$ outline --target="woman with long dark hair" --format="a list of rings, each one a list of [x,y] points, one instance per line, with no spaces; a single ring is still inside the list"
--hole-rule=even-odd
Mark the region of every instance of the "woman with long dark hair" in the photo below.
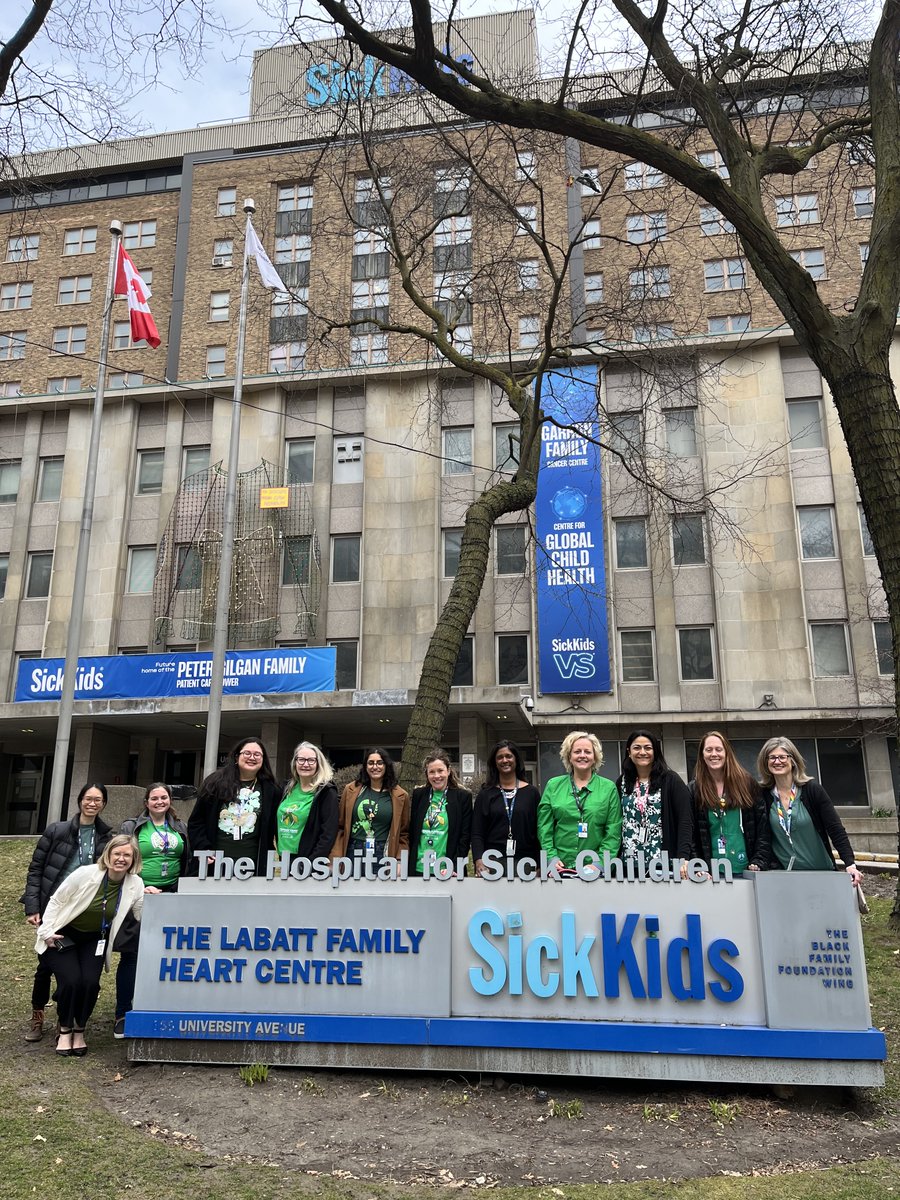
[[[387,751],[380,747],[367,749],[356,780],[344,787],[340,802],[338,832],[332,850],[332,858],[358,854],[380,861],[384,857],[398,859],[402,850],[409,850],[409,827],[410,801],[408,793],[398,785],[393,761]]]
[[[426,862],[432,864],[437,858],[446,857],[455,862],[468,859],[472,818],[472,793],[461,787],[446,750],[436,749],[424,758],[423,767],[428,783],[413,790],[410,813],[409,841],[411,849],[409,868],[409,875],[422,876]]]
[[[244,738],[233,747],[225,764],[202,781],[193,811],[188,822],[188,835],[193,850],[208,851],[210,861],[217,850],[232,858],[251,857],[256,865],[256,874],[265,874],[268,852],[273,846],[277,807],[282,794],[274,777],[266,750],[258,738]]]
[[[771,848],[771,839],[767,819],[765,802],[759,785],[739,763],[727,738],[717,730],[707,732],[701,739],[694,778],[689,786],[694,804],[696,850],[709,866],[713,858],[729,859],[735,872],[768,870]]]
[[[537,817],[540,792],[525,779],[524,760],[519,746],[507,739],[502,739],[490,750],[487,761],[487,780],[476,796],[473,809],[471,846],[476,875],[481,875],[484,852],[491,850],[516,861],[527,858],[538,861],[540,850],[537,828]]]
[[[686,872],[686,863],[693,855],[693,828],[691,796],[686,784],[666,763],[659,738],[649,730],[639,729],[631,732],[626,741],[621,773],[617,781],[622,807],[622,856],[633,857],[641,850],[648,861],[664,851],[683,860],[681,872]]]
[[[292,759],[291,775],[278,808],[275,839],[278,853],[289,853],[292,859],[299,858],[312,859],[330,854],[338,829],[339,797],[333,781],[334,769],[320,748],[304,740],[295,749]]]

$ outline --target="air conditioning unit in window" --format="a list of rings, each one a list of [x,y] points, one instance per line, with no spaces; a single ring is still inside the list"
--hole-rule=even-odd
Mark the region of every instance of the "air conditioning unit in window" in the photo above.
[[[218,255],[212,257],[212,266],[215,268],[230,268],[232,265],[232,256]]]

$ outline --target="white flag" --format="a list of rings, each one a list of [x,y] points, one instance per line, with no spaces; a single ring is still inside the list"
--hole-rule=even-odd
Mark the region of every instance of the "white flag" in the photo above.
[[[248,215],[245,239],[245,257],[254,257],[263,283],[266,287],[288,293],[291,291],[281,279],[258,237]]]

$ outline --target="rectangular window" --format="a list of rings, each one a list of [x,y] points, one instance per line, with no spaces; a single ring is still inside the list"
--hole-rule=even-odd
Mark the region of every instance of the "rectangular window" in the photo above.
[[[844,677],[850,674],[849,658],[845,624],[811,623],[810,628],[814,676],[820,678],[829,678]]]
[[[834,515],[832,506],[802,506],[797,509],[802,559],[830,559],[836,557],[834,526]]]
[[[212,292],[210,296],[208,318],[210,322],[224,322],[229,320],[230,310],[230,291],[221,291],[219,292]]]
[[[600,219],[592,219],[585,222],[583,228],[581,243],[584,250],[596,249],[600,249],[602,244]]]
[[[451,686],[455,687],[468,686],[473,686],[474,674],[474,637],[468,634],[463,640],[454,670]]]
[[[122,389],[142,386],[144,381],[143,373],[137,372],[110,372],[108,379],[108,387],[111,389]]]
[[[530,291],[537,290],[539,286],[539,265],[538,260],[530,259],[526,260],[518,260],[516,264],[516,279],[518,291]]]
[[[516,235],[524,235],[530,232],[535,232],[537,219],[537,208],[535,204],[516,205],[517,222]]]
[[[604,278],[602,273],[592,273],[584,275],[585,302],[588,304],[596,304],[603,302],[603,288]]]
[[[671,295],[669,266],[658,265],[631,271],[629,275],[630,294],[632,299],[661,298]]]
[[[632,332],[633,341],[640,344],[646,344],[662,340],[671,339],[674,335],[674,326],[667,322],[638,325],[634,326]]]
[[[363,311],[383,309],[389,305],[389,279],[384,277],[377,277],[352,282],[352,312],[357,313]],[[377,319],[385,320],[384,316]]]
[[[311,237],[307,234],[293,234],[282,236],[276,236],[275,241],[274,263],[281,264],[308,262],[310,258],[311,248]]]
[[[787,196],[776,197],[776,222],[779,227],[795,227],[820,223],[817,194],[811,193]]]
[[[294,183],[279,186],[277,192],[277,212],[296,212],[311,209],[313,202],[313,185],[304,183]]]
[[[222,268],[231,267],[233,262],[233,239],[214,239],[212,263],[213,266]]]
[[[175,589],[179,591],[200,589],[202,579],[202,561],[196,547],[188,545],[182,545],[177,548],[177,561]]]
[[[818,398],[787,400],[788,425],[792,450],[818,449],[824,446],[824,436],[822,424],[820,402]]]
[[[712,644],[712,630],[708,627],[688,627],[678,629],[679,658],[680,662],[681,681],[710,681],[715,679],[715,675]]]
[[[214,345],[207,347],[206,354],[205,374],[209,379],[225,377],[226,372],[226,345]]]
[[[540,333],[540,319],[535,314],[518,318],[518,342],[520,348],[533,348],[538,345]]]
[[[52,349],[55,354],[85,354],[86,348],[87,325],[72,325],[74,326],[58,327],[53,330]]]
[[[40,235],[19,235],[8,238],[6,261],[13,262],[34,261],[38,259],[39,253]]]
[[[704,262],[704,270],[705,288],[707,292],[727,290],[739,290],[746,287],[746,265],[743,257],[730,257],[725,259],[708,260]]]
[[[516,161],[515,179],[519,182],[536,182],[536,155],[534,151],[516,148],[514,152]]]
[[[692,565],[701,565],[706,563],[702,515],[697,514],[683,514],[672,517],[673,564],[676,568]]]
[[[731,234],[735,232],[735,227],[718,209],[712,206],[701,206],[700,211],[700,231],[702,236],[714,236],[724,234]]]
[[[285,536],[283,543],[282,562],[282,586],[308,585],[310,580],[311,540],[309,535]]]
[[[37,500],[44,502],[58,502],[60,498],[64,463],[64,457],[49,457],[40,459]]]
[[[446,217],[438,222],[435,227],[433,238],[435,247],[457,245],[471,241],[471,215],[459,214]],[[517,229],[517,234],[524,231]]]
[[[727,167],[721,154],[718,150],[700,152],[697,157],[701,165],[717,174],[721,178],[725,180],[729,180],[729,172]]]
[[[50,586],[52,570],[53,552],[35,552],[28,555],[26,594],[26,598],[47,598],[50,593]]]
[[[622,683],[654,682],[655,678],[653,635],[651,630],[629,630],[620,632],[621,663]]]
[[[286,445],[286,464],[288,485],[301,484],[309,484],[313,483],[314,470],[315,442],[313,438],[289,440]]]
[[[877,666],[879,675],[887,676],[894,675],[895,669],[892,647],[891,629],[889,621],[874,621],[872,625],[876,652]]]
[[[614,521],[616,564],[617,569],[645,569],[648,565],[648,556],[646,522],[644,518],[619,518]]]
[[[707,321],[708,332],[712,334],[743,333],[749,331],[751,324],[749,314],[732,314],[723,316],[709,317]]]
[[[293,293],[277,291],[273,291],[271,314],[273,318],[288,316],[306,316],[308,312],[308,286],[302,286],[294,289]]]
[[[0,360],[16,360],[24,358],[27,335],[27,330],[0,333]]]
[[[147,594],[152,593],[156,567],[157,551],[154,546],[147,547],[130,547],[128,553],[128,561],[126,591],[130,594]]]
[[[9,504],[17,501],[21,472],[21,462],[14,462],[0,463],[0,504]]]
[[[516,422],[494,426],[494,464],[497,470],[514,473],[519,463],[520,439],[520,426]]]
[[[21,387],[21,381],[17,380],[7,380],[0,383],[0,396],[7,398],[12,398],[22,394]]]
[[[388,334],[384,332],[351,333],[350,342],[350,366],[381,365],[388,363]]]
[[[597,166],[583,167],[576,180],[581,186],[581,194],[582,198],[591,198],[602,193],[601,176],[600,168]]]
[[[502,524],[495,527],[496,574],[522,576],[526,571],[526,538],[527,530],[525,525],[508,525]]]
[[[4,599],[7,585],[9,562],[9,553],[0,554],[0,600]]]
[[[97,235],[97,226],[67,229],[64,235],[63,256],[70,256],[95,253],[96,249]]]
[[[164,460],[165,452],[161,449],[156,450],[144,450],[138,452],[137,495],[159,494],[162,490]]]
[[[866,219],[872,216],[874,209],[874,187],[869,186],[854,188],[852,193],[854,212],[855,219]]]
[[[216,215],[221,217],[226,216],[233,216],[236,211],[236,187],[224,187],[217,190]]]
[[[869,242],[858,244],[858,249],[859,253],[861,270],[864,270],[868,262],[869,252]]]
[[[641,414],[637,412],[622,412],[608,415],[609,429],[609,448],[616,453],[624,457],[628,457],[640,451],[642,447],[642,429]]]
[[[457,164],[447,167],[436,168],[434,174],[434,188],[437,193],[450,194],[458,192],[468,192],[470,185],[470,168],[461,164]]]
[[[810,248],[790,251],[791,257],[808,272],[812,279],[819,280],[827,278],[824,248]]]
[[[126,250],[151,248],[156,245],[157,223],[155,219],[125,223],[123,230],[122,242]]]
[[[670,454],[680,458],[693,457],[697,455],[697,448],[695,418],[695,410],[691,408],[670,409],[664,413],[667,447]]]
[[[624,172],[625,191],[643,190],[658,188],[664,185],[665,177],[661,171],[642,162],[630,162],[625,165]]]
[[[61,305],[72,304],[81,304],[90,302],[92,290],[92,275],[82,275],[78,276],[59,278],[57,303]]]
[[[858,506],[858,511],[860,526],[863,555],[867,557],[875,557],[875,547],[868,526],[866,517],[861,502]]]
[[[667,214],[665,210],[647,213],[631,213],[626,218],[626,236],[629,243],[634,244],[645,244],[665,239],[667,235]]]
[[[528,643],[528,634],[507,634],[497,636],[497,685],[510,685],[527,684],[529,680]]]
[[[112,346],[114,350],[131,349],[135,348],[131,338],[131,328],[130,321],[114,321],[112,332]]]
[[[332,568],[331,579],[333,583],[343,583],[358,582],[360,578],[360,559],[361,535],[351,535],[333,536],[332,541]]]
[[[28,309],[32,307],[33,291],[33,282],[13,282],[0,285],[0,310]]]
[[[182,461],[182,481],[186,481],[192,477],[208,470],[210,463],[210,446],[205,446],[184,447]]]
[[[292,341],[294,342],[277,343],[270,346],[269,351],[269,371],[276,373],[282,373],[302,370],[305,365],[305,357],[307,349],[306,341]]]
[[[82,390],[82,377],[52,377],[48,379],[48,387],[47,389],[49,394],[58,394],[75,393]]]
[[[454,578],[458,570],[463,529],[445,529],[443,533],[443,578]]]
[[[471,428],[443,429],[442,437],[443,475],[449,475],[473,474],[473,432]]]
[[[336,649],[336,673],[335,684],[336,690],[353,690],[357,687],[358,665],[358,642],[354,640],[340,640],[327,643]]]

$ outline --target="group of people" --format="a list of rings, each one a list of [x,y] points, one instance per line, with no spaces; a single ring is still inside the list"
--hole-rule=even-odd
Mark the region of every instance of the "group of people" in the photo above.
[[[85,1030],[99,994],[101,976],[117,950],[115,1037],[124,1036],[124,1021],[133,1004],[141,910],[145,893],[172,892],[194,865],[195,852],[252,858],[259,874],[265,873],[270,850],[293,859],[362,855],[382,861],[408,852],[408,874],[419,877],[439,857],[463,865],[471,858],[476,877],[483,873],[488,850],[515,861],[545,857],[553,871],[572,871],[580,852],[650,859],[667,851],[671,859],[729,859],[734,871],[835,869],[832,847],[856,886],[860,878],[849,839],[827,792],[807,774],[802,755],[787,737],[770,737],[757,756],[757,780],[741,767],[727,738],[716,730],[702,736],[694,777],[688,785],[667,765],[658,736],[640,728],[629,733],[617,781],[601,777],[602,749],[596,735],[578,730],[567,735],[559,749],[564,773],[549,780],[542,792],[527,781],[522,751],[510,740],[498,741],[488,756],[486,781],[475,797],[461,785],[447,753],[437,748],[423,760],[424,783],[409,794],[398,784],[394,762],[382,747],[368,749],[355,779],[338,793],[331,764],[320,748],[305,740],[294,749],[288,783],[278,785],[264,745],[253,737],[238,742],[221,768],[204,779],[187,824],[176,815],[169,786],[156,782],[146,790],[142,812],[115,832],[100,816],[108,800],[105,786],[94,782],[81,788],[74,817],[49,825],[34,849],[23,898],[26,919],[37,931],[38,964],[32,992],[32,1019],[26,1040],[39,1041],[55,978],[58,1022],[57,1055],[81,1057],[86,1053]]]

